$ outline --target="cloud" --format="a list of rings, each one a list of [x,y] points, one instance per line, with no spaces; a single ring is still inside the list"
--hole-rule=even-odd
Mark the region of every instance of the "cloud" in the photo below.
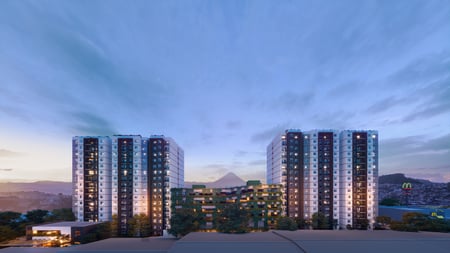
[[[9,172],[14,170],[10,168],[0,168],[0,171]]]
[[[447,50],[443,52],[438,54],[430,54],[420,58],[413,61],[396,72],[389,77],[389,85],[394,84],[396,85],[393,87],[404,86],[408,86],[409,89],[415,85],[420,86],[428,82],[438,80],[438,79],[449,75],[450,63],[450,54]]]
[[[247,151],[241,150],[237,150],[234,154],[235,157],[244,157],[248,155],[250,153]]]
[[[276,135],[281,133],[282,131],[287,129],[287,124],[280,124],[282,125],[277,125],[273,127],[259,132],[255,134],[250,137],[250,141],[254,143],[262,143],[266,142],[268,143],[271,139],[275,138]]]
[[[420,153],[428,153],[435,152],[450,151],[450,133],[436,138],[428,139],[422,135],[388,139],[386,140],[382,140],[380,144],[380,148],[381,156],[385,157],[389,157],[401,155],[412,155]]]
[[[294,91],[287,91],[280,95],[270,102],[266,102],[265,105],[266,108],[272,110],[278,110],[286,112],[299,111],[303,111],[307,109],[311,105],[315,98],[315,94],[312,92],[298,93]]]
[[[445,103],[429,106],[428,107],[418,111],[411,113],[402,119],[402,122],[409,122],[420,119],[422,120],[434,117],[435,116],[449,112],[450,112],[450,101]]]
[[[225,125],[227,129],[228,129],[232,130],[241,128],[242,124],[243,123],[239,120],[229,120],[231,121],[227,121]]]
[[[79,111],[70,113],[69,114],[71,121],[69,124],[69,128],[77,135],[106,135],[119,134],[115,128],[110,121],[103,117],[90,112]]]
[[[403,118],[401,122],[409,122],[414,121],[420,119],[422,120],[427,119],[443,114],[450,112],[450,74],[449,77],[443,79],[439,81],[435,82],[424,88],[417,91],[417,95],[423,97],[424,101],[420,104],[410,113]],[[446,121],[450,123],[450,119]]]
[[[413,173],[435,173],[438,175],[450,175],[448,168],[450,165],[450,134],[446,134],[438,137],[429,139],[422,135],[414,136],[410,136],[399,138],[388,139],[380,142],[380,170],[391,173],[392,172]]]
[[[356,125],[351,122],[357,114],[355,111],[349,112],[351,111],[346,111],[340,110],[342,111],[334,111],[336,112],[329,111],[325,111],[314,114],[311,119],[315,124],[317,129],[337,129],[360,128],[364,128],[363,126],[364,122],[358,122],[359,125]]]
[[[402,106],[410,104],[416,101],[415,98],[406,96],[407,97],[399,98],[395,97],[397,96],[390,96],[388,97],[380,100],[371,105],[369,108],[367,108],[366,112],[371,113],[379,113],[391,110],[395,107],[398,106]]]
[[[326,94],[328,98],[332,98],[347,97],[349,93],[349,92],[356,93],[357,93],[365,88],[366,84],[361,81],[353,80],[349,81],[347,81],[341,84],[331,88],[330,89]]]
[[[261,159],[257,160],[249,161],[248,164],[250,166],[266,166],[266,160]]]
[[[17,157],[25,155],[22,153],[9,150],[5,149],[0,149],[0,157]]]
[[[261,182],[265,183],[266,181],[266,174],[265,170],[260,170],[256,171],[248,172],[244,173],[240,173],[238,176],[245,180],[261,180]]]

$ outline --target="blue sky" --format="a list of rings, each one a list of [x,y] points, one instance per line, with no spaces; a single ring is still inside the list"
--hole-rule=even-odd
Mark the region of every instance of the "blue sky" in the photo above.
[[[78,135],[140,134],[162,134],[174,138],[185,151],[186,180],[206,181],[215,179],[230,171],[246,179],[265,179],[265,148],[275,134],[287,128],[314,129],[377,129],[380,134],[380,174],[401,172],[413,176],[444,182],[450,181],[450,5],[447,1],[401,1],[85,1],[25,1],[2,0],[0,6],[0,181],[71,180],[71,136]]]

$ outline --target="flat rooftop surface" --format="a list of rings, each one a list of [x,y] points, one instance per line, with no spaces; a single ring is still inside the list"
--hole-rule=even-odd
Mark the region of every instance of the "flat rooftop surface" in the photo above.
[[[78,222],[75,221],[71,222],[61,222],[51,223],[39,225],[32,226],[35,227],[82,227],[94,225],[104,223],[102,222]]]
[[[87,244],[74,246],[66,248],[9,248],[1,249],[0,253],[39,253],[44,252],[67,253],[84,252],[82,253],[109,252],[117,253],[126,252],[171,253],[198,253],[203,252],[222,253],[249,253],[253,252],[262,253],[323,253],[334,252],[357,253],[396,253],[400,252],[415,253],[450,253],[450,233],[379,231],[347,231],[311,230],[283,231],[275,230],[266,232],[259,232],[243,234],[201,233],[202,232],[191,233],[179,240],[159,237],[141,238],[113,238]]]
[[[228,252],[237,253],[243,253],[254,252],[263,253],[267,252],[286,253],[294,252],[321,253],[334,252],[357,253],[377,253],[381,252],[386,253],[392,252],[425,253],[450,253],[450,233],[417,232],[417,233],[390,231],[359,231],[355,230],[351,231],[344,230],[340,231],[326,230],[322,231],[318,230],[280,231],[275,230],[262,233],[252,233],[240,235],[232,235],[217,233],[193,233],[189,234],[180,240],[171,248],[170,253],[175,253],[184,252],[189,253],[210,251],[216,253]]]
[[[96,252],[112,252],[116,253],[121,252],[130,252],[135,251],[139,252],[160,253],[158,252],[165,253],[178,241],[175,239],[170,238],[154,237],[150,237],[146,238],[112,238],[99,241],[87,244],[73,246],[65,248],[61,248],[58,252],[63,253],[70,253],[81,252],[85,253]]]

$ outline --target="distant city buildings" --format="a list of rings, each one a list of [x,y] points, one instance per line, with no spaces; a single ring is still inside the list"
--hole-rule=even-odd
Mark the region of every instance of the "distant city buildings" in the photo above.
[[[322,213],[328,219],[330,226],[363,228],[373,223],[378,211],[377,199],[378,193],[377,187],[378,171],[378,131],[324,130],[303,131],[294,129],[289,129],[274,138],[267,148],[267,182],[273,184],[281,184],[283,188],[283,214],[290,217],[310,220],[315,213]]]
[[[192,188],[176,188],[172,189],[172,212],[184,209],[194,210],[201,215],[205,222],[201,229],[206,231],[215,229],[215,219],[224,209],[228,205],[235,204],[244,209],[250,214],[248,227],[254,229],[260,229],[275,228],[276,220],[281,217],[282,209],[282,189],[280,185],[270,184],[262,184],[259,180],[248,181],[246,186],[223,188],[207,188],[203,185],[193,185]]]
[[[73,153],[73,211],[78,221],[110,221],[117,216],[118,235],[128,235],[129,221],[134,215],[141,214],[147,215],[154,235],[162,235],[164,230],[169,228],[170,210],[170,188],[184,187],[184,151],[170,138],[156,135],[146,138],[139,135],[116,135],[112,136],[74,136],[72,141]]]

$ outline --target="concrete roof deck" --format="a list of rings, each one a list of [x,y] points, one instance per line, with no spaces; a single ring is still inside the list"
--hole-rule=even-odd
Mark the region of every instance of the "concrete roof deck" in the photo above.
[[[104,223],[102,222],[88,222],[64,221],[66,222],[61,222],[51,223],[45,224],[35,225],[32,227],[84,227],[99,224]]]
[[[172,238],[152,237],[148,237],[146,238],[112,238],[99,241],[87,244],[80,245],[76,245],[71,247],[61,249],[59,252],[63,253],[64,252],[70,253],[79,252],[87,253],[90,252],[128,252],[132,251],[143,252],[149,252],[153,253],[160,252],[166,252],[178,241]]]
[[[320,230],[276,231],[242,234],[205,233],[199,232],[191,233],[179,240],[159,237],[141,238],[113,238],[83,245],[72,246],[68,248],[50,249],[46,252],[69,253],[78,252],[82,253],[109,252],[117,253],[121,252],[158,253],[197,253],[202,252],[225,253],[248,253],[252,252],[263,253],[306,253],[338,252],[353,253],[396,253],[400,252],[415,253],[450,253],[450,233],[381,231],[370,231],[344,230],[338,231]],[[24,252],[36,253],[45,252],[45,248],[1,249],[0,253]]]

